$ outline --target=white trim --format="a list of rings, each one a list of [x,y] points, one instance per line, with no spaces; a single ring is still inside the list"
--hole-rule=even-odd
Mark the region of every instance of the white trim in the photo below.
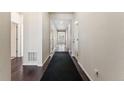
[[[36,66],[41,67],[44,65],[41,63]]]
[[[31,63],[27,62],[29,63],[23,63],[23,65],[31,65],[42,66],[42,63]]]
[[[38,64],[34,63],[23,63],[23,65],[27,65],[28,66],[29,65],[42,67],[44,65],[41,63],[36,63]]]
[[[50,54],[45,60],[42,65],[43,66],[45,64],[49,57],[53,58],[51,57],[55,54],[53,53],[54,54]]]
[[[42,67],[44,65],[50,56],[47,56],[47,57],[43,63],[42,62]]]
[[[23,62],[22,66],[23,65],[27,65],[30,66],[31,65],[38,66],[42,67],[43,63],[42,65],[42,61],[38,62],[34,62],[36,63],[32,62]],[[23,58],[23,60],[24,60],[24,59]]]
[[[78,63],[82,69],[91,81],[94,81],[88,73],[83,66],[84,65],[79,64],[81,63],[79,61]]]
[[[53,55],[56,49],[55,47],[52,52]]]

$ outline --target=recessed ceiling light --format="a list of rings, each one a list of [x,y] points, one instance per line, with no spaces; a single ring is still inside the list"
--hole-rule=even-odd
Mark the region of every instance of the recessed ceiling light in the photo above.
[[[78,25],[79,23],[79,21],[75,21],[74,24]]]
[[[63,25],[65,23],[62,21],[60,21],[60,24]]]

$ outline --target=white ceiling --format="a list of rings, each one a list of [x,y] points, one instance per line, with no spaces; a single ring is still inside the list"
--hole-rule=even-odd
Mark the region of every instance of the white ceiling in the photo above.
[[[58,12],[60,13],[51,13],[50,16],[52,22],[58,31],[59,30],[65,30],[67,27],[72,21],[73,15],[73,13],[69,13],[65,12],[67,13],[61,12],[62,13]]]

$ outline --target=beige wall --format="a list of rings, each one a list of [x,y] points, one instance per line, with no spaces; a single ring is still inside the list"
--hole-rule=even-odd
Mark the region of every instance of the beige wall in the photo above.
[[[1,11],[0,16],[0,80],[11,80],[11,69],[10,54],[11,56],[10,49],[11,51],[10,46],[10,34],[11,28],[10,13],[2,13]]]
[[[50,53],[50,36],[49,27],[50,29],[49,23],[50,25],[49,14],[47,12],[43,12],[45,13],[42,13],[42,62],[44,63],[48,57]]]
[[[79,62],[80,64],[86,71],[93,80],[124,80],[124,13],[76,13],[76,16],[79,21]],[[99,75],[98,78],[95,74],[95,71],[99,71]]]

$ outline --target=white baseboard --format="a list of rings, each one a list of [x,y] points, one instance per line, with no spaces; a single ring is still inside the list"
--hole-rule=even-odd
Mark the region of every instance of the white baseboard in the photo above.
[[[30,65],[28,66],[32,65],[41,67],[45,64],[49,57],[51,57],[55,54],[51,54],[48,56],[47,57],[43,63],[42,62],[40,63],[33,63],[27,62],[29,63],[23,63],[23,65]]]
[[[87,72],[84,67],[79,63],[81,62],[78,62],[78,63],[87,76],[90,80],[90,81],[94,81],[91,77]]]
[[[45,60],[42,65],[43,66],[47,61],[49,57],[53,58],[52,57],[54,54],[55,53],[51,54],[45,59]]]
[[[43,63],[42,66],[44,65],[50,56],[47,56],[47,57]]]
[[[23,63],[23,65],[28,65],[28,66],[32,65],[37,66],[42,66],[42,63]]]
[[[42,67],[44,65],[42,63],[37,65],[38,67]]]

